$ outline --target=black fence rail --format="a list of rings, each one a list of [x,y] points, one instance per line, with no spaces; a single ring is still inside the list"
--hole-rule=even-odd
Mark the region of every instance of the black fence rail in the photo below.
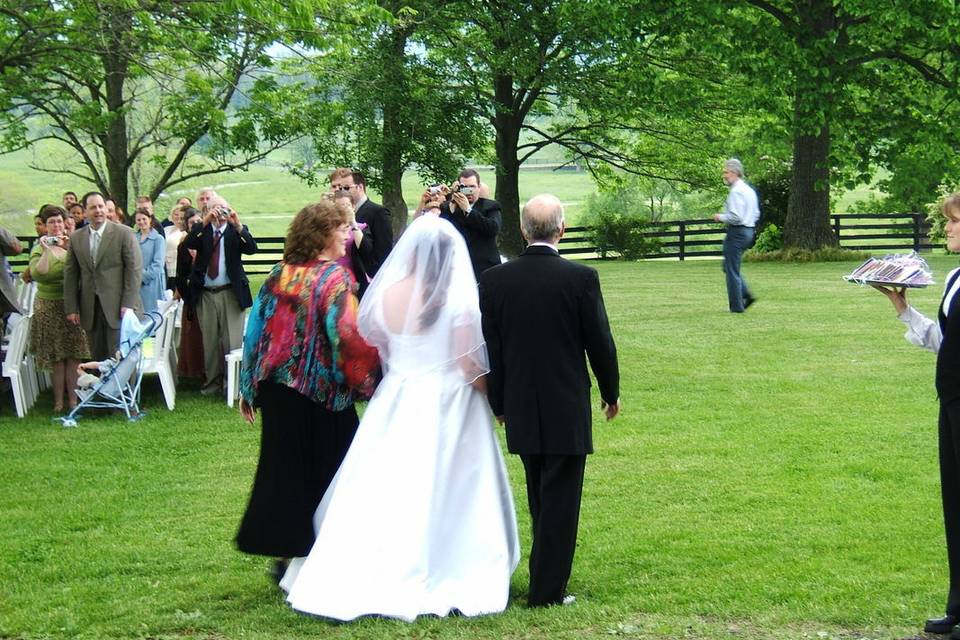
[[[911,249],[919,252],[938,247],[929,240],[930,225],[925,214],[906,213],[902,214],[835,214],[831,216],[832,228],[842,248],[870,251],[890,251]],[[648,259],[680,259],[722,256],[723,226],[710,219],[688,219],[651,224],[643,235],[657,240],[660,251],[643,256]],[[257,237],[258,253],[242,258],[247,273],[267,273],[282,258],[284,237]],[[591,227],[583,226],[568,227],[560,245],[560,254],[577,259],[596,259],[600,256],[593,239]],[[28,251],[8,259],[15,272],[21,271],[28,262]],[[30,249],[37,238],[21,236],[20,241]]]
[[[918,252],[938,247],[929,239],[930,227],[926,214],[914,213],[898,214],[831,214],[831,225],[841,248],[867,251],[912,249]],[[722,256],[723,226],[710,219],[687,219],[650,224],[642,236],[657,240],[659,251],[644,255],[648,259],[679,259]],[[591,259],[599,257],[599,252],[593,241],[591,227],[576,226],[567,228],[566,234],[561,240],[560,253],[573,258]]]

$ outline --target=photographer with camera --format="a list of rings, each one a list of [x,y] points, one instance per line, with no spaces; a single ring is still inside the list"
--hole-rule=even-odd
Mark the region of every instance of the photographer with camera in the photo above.
[[[195,303],[203,340],[205,377],[201,393],[205,395],[221,395],[223,390],[224,355],[242,345],[244,310],[253,304],[249,284],[241,260],[241,254],[251,255],[257,252],[257,244],[245,225],[241,224],[239,216],[222,197],[215,195],[208,200],[201,224],[194,225],[188,232],[183,246],[198,251],[189,280],[191,296]]]
[[[71,409],[78,403],[73,391],[76,387],[77,367],[79,362],[89,359],[86,337],[80,326],[67,321],[64,306],[64,270],[71,239],[66,231],[64,222],[68,215],[61,207],[49,204],[41,207],[40,214],[45,223],[46,232],[31,250],[28,270],[32,281],[37,282],[37,294],[31,331],[31,349],[40,368],[51,371],[55,413],[63,411],[65,394]]]
[[[501,263],[497,239],[502,224],[501,207],[495,200],[480,197],[481,183],[479,173],[473,169],[465,169],[460,172],[457,182],[452,185],[446,198],[440,207],[440,216],[453,224],[465,239],[476,279],[487,269]],[[430,189],[423,195],[429,195]]]
[[[414,214],[414,219],[423,215],[432,215],[439,216],[441,212],[441,208],[451,193],[450,188],[442,184],[434,184],[427,188],[422,195],[418,206]]]

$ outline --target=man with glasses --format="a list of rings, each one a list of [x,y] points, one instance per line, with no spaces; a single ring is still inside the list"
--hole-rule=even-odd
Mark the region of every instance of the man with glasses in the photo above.
[[[347,194],[354,208],[357,223],[366,224],[364,234],[370,237],[371,243],[364,242],[358,248],[359,253],[366,275],[372,279],[393,247],[393,235],[389,210],[381,205],[373,202],[367,198],[365,178],[362,173],[345,168],[338,168],[329,175],[331,190],[335,195]]]

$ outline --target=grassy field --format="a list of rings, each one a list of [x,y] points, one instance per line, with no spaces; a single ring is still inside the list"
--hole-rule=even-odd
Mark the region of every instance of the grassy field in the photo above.
[[[199,188],[212,185],[231,202],[254,232],[262,236],[283,236],[290,219],[303,205],[316,201],[322,189],[310,187],[283,169],[279,155],[266,163],[256,165],[248,170],[200,179],[177,185],[158,200],[156,210],[162,219],[180,196],[186,195],[194,199]],[[32,234],[32,217],[42,204],[50,202],[60,204],[63,191],[72,190],[81,194],[91,187],[72,177],[45,173],[29,169],[28,165],[36,156],[51,155],[48,145],[39,144],[35,151],[25,151],[0,156],[0,226],[14,230],[18,234]],[[522,202],[539,193],[554,193],[565,203],[568,224],[576,224],[584,208],[587,197],[596,191],[596,185],[588,174],[574,171],[557,171],[532,164],[522,169],[520,177],[520,196]],[[856,189],[835,194],[834,211],[843,212],[856,202],[876,192],[871,185],[862,185]],[[410,208],[414,207],[426,185],[411,171],[403,179],[403,194]],[[683,217],[709,217],[721,205],[723,188],[707,200],[703,211],[690,211]],[[481,169],[482,179],[495,189],[496,179],[492,169]],[[376,200],[380,195],[372,191],[371,196]]]
[[[749,264],[744,267],[760,301],[744,316],[727,313],[719,261],[598,264],[620,354],[624,412],[614,423],[595,422],[596,453],[588,462],[578,550],[570,589],[579,599],[573,607],[531,611],[522,606],[528,575],[523,562],[513,578],[513,602],[505,614],[477,619],[425,619],[410,625],[377,619],[337,626],[289,611],[265,574],[266,560],[236,553],[231,543],[255,468],[259,434],[223,405],[199,395],[194,387],[181,387],[175,413],[164,410],[157,380],[146,382],[147,418],[133,425],[111,416],[94,417],[67,431],[51,421],[46,395],[26,420],[16,420],[7,396],[0,418],[0,638],[252,638],[648,638],[915,638],[924,617],[942,612],[947,580],[938,487],[933,355],[908,344],[886,298],[839,280],[853,264]],[[524,554],[530,544],[521,468],[513,457],[507,459],[517,499]],[[915,305],[934,314],[940,286],[916,292]],[[938,282],[957,259],[931,257]]]
[[[198,189],[212,185],[240,212],[245,223],[262,236],[284,235],[290,219],[303,206],[318,199],[322,189],[312,188],[290,174],[278,163],[256,165],[247,171],[209,177],[178,185],[156,202],[156,210],[162,219],[180,196],[186,195],[195,199]],[[0,193],[0,225],[21,234],[32,234],[32,217],[42,204],[50,202],[60,204],[63,191],[71,190],[81,194],[91,187],[69,176],[56,176],[26,169],[30,156],[27,151],[0,156],[0,182],[4,185]],[[597,188],[586,173],[533,168],[522,171],[521,199],[527,199],[539,193],[549,192],[558,196],[566,204],[569,220],[576,220],[582,201]],[[410,207],[414,207],[426,186],[413,172],[405,175],[403,182],[404,195]],[[495,189],[496,180],[493,171],[481,169],[482,179]],[[372,191],[371,197],[378,199],[379,195]]]

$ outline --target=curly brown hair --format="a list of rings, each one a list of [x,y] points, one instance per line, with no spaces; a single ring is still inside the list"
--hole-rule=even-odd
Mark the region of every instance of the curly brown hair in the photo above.
[[[350,218],[345,206],[328,200],[324,200],[306,206],[297,213],[289,226],[284,245],[284,261],[289,264],[302,264],[314,259],[327,245],[335,229],[347,223]]]
[[[51,217],[60,216],[66,219],[67,213],[63,208],[57,205],[50,204],[46,204],[41,207],[38,215],[44,223]]]

